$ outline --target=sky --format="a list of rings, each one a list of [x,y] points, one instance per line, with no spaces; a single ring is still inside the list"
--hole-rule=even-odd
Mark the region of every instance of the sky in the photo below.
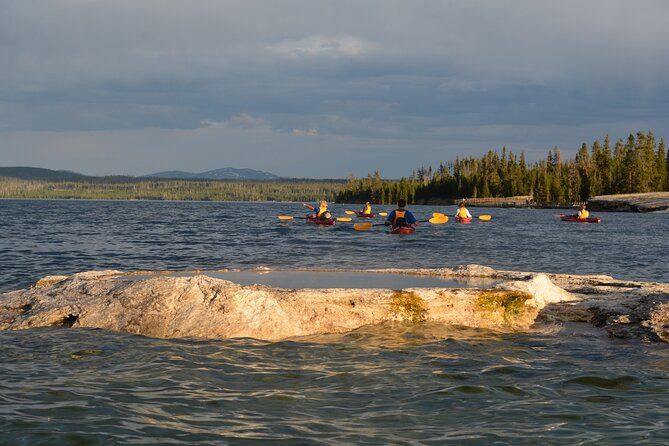
[[[595,0],[329,1],[113,0],[0,0],[0,166],[23,165],[72,170],[89,174],[144,174],[167,170],[203,171],[221,167],[253,168],[291,177],[346,177],[379,169],[385,178],[407,175],[417,167],[463,156],[475,156],[504,146],[533,160],[544,157],[549,148],[558,145],[566,155],[608,133],[615,139],[640,130],[653,130],[657,136],[669,136],[669,1]]]

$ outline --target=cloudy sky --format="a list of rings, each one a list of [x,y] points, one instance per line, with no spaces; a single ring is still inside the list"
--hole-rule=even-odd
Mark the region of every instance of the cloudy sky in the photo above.
[[[479,154],[504,145],[535,160],[556,144],[566,152],[607,133],[616,138],[641,129],[653,129],[658,136],[669,136],[669,2],[663,0],[539,1],[534,0],[384,1],[62,0],[0,0],[0,165],[28,165],[80,171],[91,174],[140,174],[173,169],[200,171],[226,166],[257,168],[288,177],[341,177],[380,169],[385,176],[398,178],[418,166],[460,156]]]

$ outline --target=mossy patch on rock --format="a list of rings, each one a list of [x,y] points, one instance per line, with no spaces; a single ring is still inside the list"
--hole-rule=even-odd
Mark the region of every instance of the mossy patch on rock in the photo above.
[[[393,315],[397,318],[415,323],[425,321],[427,314],[427,306],[421,297],[414,292],[396,291],[391,295],[391,303],[390,305]]]
[[[525,304],[527,300],[532,299],[532,295],[524,292],[516,291],[491,291],[483,291],[477,300],[477,307],[480,309],[493,312],[502,312],[505,322],[510,323],[520,316],[524,315],[525,309]]]

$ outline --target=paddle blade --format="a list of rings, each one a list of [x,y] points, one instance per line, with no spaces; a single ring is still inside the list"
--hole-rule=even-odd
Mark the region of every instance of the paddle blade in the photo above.
[[[484,221],[489,221],[493,218],[492,217],[491,215],[486,214],[484,215],[480,215],[478,218],[479,220]]]
[[[344,212],[348,215],[355,215],[356,213],[356,212],[351,210],[347,210]]]
[[[371,224],[373,223],[355,223],[353,227],[354,227],[355,230],[359,231],[363,231],[371,229],[373,225]]]
[[[351,222],[352,220],[352,218],[348,217],[337,217],[336,220],[338,222]]]
[[[379,212],[378,215],[381,216],[385,217],[389,214],[386,212]]]
[[[435,218],[444,218],[448,219],[449,218],[445,215],[446,214],[435,212],[431,215]]]
[[[428,220],[432,224],[438,225],[448,223],[448,217],[444,215],[443,217],[434,217]]]
[[[281,215],[280,215],[276,217],[280,220],[293,220],[294,218],[293,216]]]

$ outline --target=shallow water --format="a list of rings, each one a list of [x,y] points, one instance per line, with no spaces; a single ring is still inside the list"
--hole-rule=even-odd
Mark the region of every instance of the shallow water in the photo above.
[[[41,329],[0,333],[0,445],[179,444],[444,444],[666,444],[669,440],[669,346],[630,340],[614,340],[587,324],[547,327],[544,331],[509,335],[457,327],[393,324],[364,328],[353,333],[271,343],[248,339],[218,341],[164,340],[84,329]],[[609,274],[622,278],[668,281],[669,215],[602,214],[602,225],[560,223],[549,210],[486,209],[494,216],[492,223],[425,225],[412,236],[392,236],[382,228],[357,233],[348,225],[320,229],[302,222],[280,223],[272,218],[279,214],[302,214],[297,204],[42,201],[0,201],[0,291],[22,288],[45,275],[104,268],[129,270],[168,269],[177,271],[228,268],[344,268],[439,267],[473,263],[518,270]],[[418,218],[428,218],[433,210],[452,212],[453,208],[415,208]]]
[[[205,271],[203,272],[187,272],[163,275],[171,277],[186,277],[199,274],[230,281],[242,285],[264,285],[274,287],[291,289],[302,288],[339,288],[372,289],[377,288],[395,289],[418,288],[449,288],[492,287],[500,281],[476,278],[448,278],[402,274],[384,273],[301,271]],[[123,277],[124,280],[141,280],[156,277],[155,273],[147,275],[135,275]]]

